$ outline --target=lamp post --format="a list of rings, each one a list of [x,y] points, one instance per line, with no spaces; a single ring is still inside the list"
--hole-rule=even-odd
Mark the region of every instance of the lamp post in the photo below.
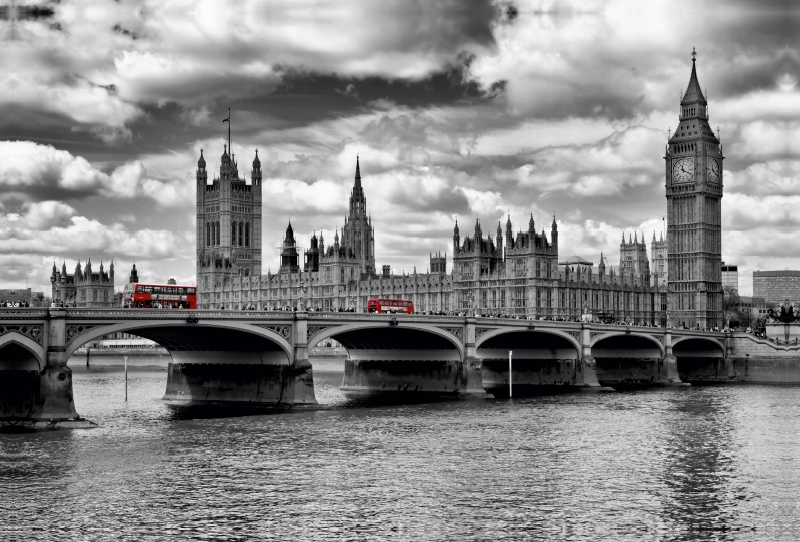
[[[513,351],[509,349],[509,398],[512,398],[512,357]]]

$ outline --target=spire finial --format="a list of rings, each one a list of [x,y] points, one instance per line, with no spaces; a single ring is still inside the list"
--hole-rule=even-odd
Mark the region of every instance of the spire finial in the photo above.
[[[692,58],[693,64],[695,63],[697,54],[696,51],[695,47],[693,45]]]

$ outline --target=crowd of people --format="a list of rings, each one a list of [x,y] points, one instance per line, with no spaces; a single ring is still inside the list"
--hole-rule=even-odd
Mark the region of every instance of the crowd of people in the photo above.
[[[12,301],[6,300],[1,302],[0,303],[0,307],[7,308],[27,308],[31,307],[30,303],[26,301]]]

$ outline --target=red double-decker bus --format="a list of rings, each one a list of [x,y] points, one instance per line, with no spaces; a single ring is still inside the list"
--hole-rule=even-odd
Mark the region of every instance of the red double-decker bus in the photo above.
[[[128,283],[124,288],[121,300],[121,308],[169,309],[173,308],[184,309],[196,309],[196,287],[183,285],[168,285],[133,283]]]
[[[368,299],[367,308],[367,312],[372,313],[412,313],[414,310],[413,302],[409,300],[378,298]]]

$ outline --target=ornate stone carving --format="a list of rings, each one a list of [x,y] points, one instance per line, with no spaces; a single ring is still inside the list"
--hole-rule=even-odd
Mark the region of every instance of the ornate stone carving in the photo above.
[[[605,332],[593,332],[591,333],[590,334],[590,339],[593,340],[597,337],[605,334]]]
[[[68,325],[66,328],[66,344],[70,344],[76,337],[85,332],[92,329],[99,327],[105,327],[104,325],[98,324],[82,324],[78,325]]]
[[[453,335],[460,340],[462,340],[462,328],[458,327],[460,328],[440,328],[447,332]]]
[[[490,328],[476,328],[475,335],[476,342],[482,335],[483,335],[488,332],[493,330]]]
[[[279,326],[261,325],[256,326],[261,327],[269,330],[279,335],[285,339],[289,340],[291,329],[290,331],[290,326]]]
[[[41,345],[42,343],[43,326],[39,325],[4,325],[0,327],[0,336],[10,333],[18,333],[31,339]]]
[[[567,331],[566,333],[574,338],[575,340],[580,341],[580,334],[579,332],[575,332]]]
[[[326,329],[331,326],[308,326],[307,331],[307,340],[311,338],[314,335]]]

